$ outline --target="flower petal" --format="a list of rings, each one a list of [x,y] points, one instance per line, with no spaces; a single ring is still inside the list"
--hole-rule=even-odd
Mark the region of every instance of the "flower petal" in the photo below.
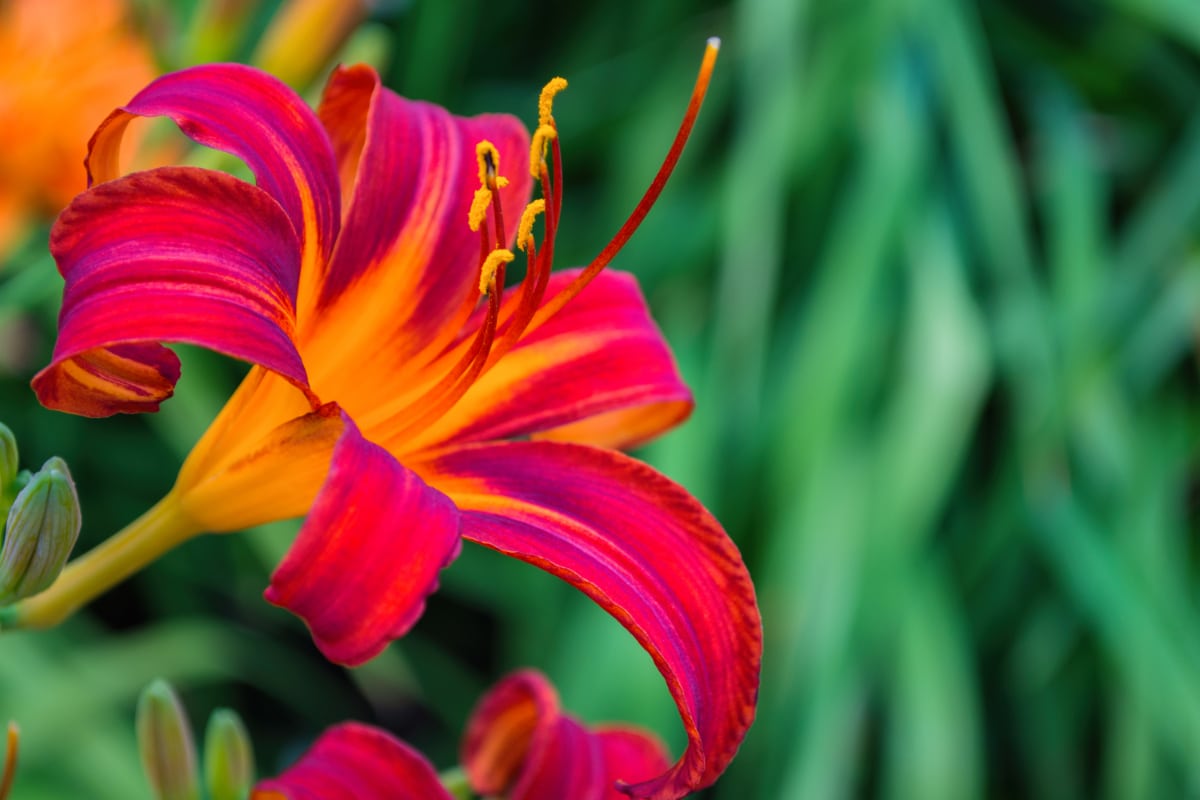
[[[326,480],[337,445],[346,435],[346,420],[337,405],[331,402],[310,413],[302,413],[258,435],[250,434],[213,453],[214,458],[197,460],[200,450],[193,449],[180,472],[174,489],[186,514],[203,530],[215,533],[233,532],[270,522],[303,516],[313,504]],[[290,395],[299,395],[288,385]]]
[[[670,760],[661,740],[644,730],[628,726],[600,726],[593,731],[594,735],[599,740],[609,784],[604,800],[625,800],[628,796],[617,786],[649,781],[666,772],[670,766]]]
[[[357,723],[343,723],[327,730],[298,761],[279,777],[262,781],[256,785],[250,800],[453,800],[452,796],[439,782],[437,773],[425,758],[406,744],[377,728]]]
[[[125,128],[133,117],[169,116],[188,137],[201,144],[240,157],[254,173],[258,185],[284,208],[300,241],[304,265],[309,268],[328,257],[337,236],[340,217],[338,179],[332,148],[315,114],[293,90],[266,72],[238,64],[208,64],[171,73],[158,78],[105,120],[92,137],[86,162],[90,184],[112,180],[118,176],[120,146]]]
[[[622,623],[652,656],[677,703],[689,741],[686,753],[667,773],[626,789],[637,798],[675,798],[713,783],[731,760],[754,716],[761,656],[761,622],[751,581],[738,551],[713,517],[682,488],[640,462],[616,452],[555,442],[511,442],[469,446],[447,451],[414,467],[426,480],[449,495],[463,512],[462,536],[551,572],[581,589]]]
[[[693,406],[690,391],[681,378],[667,343],[651,318],[636,279],[628,273],[604,271],[543,326],[531,332],[479,379],[444,417],[415,439],[392,447],[435,447],[444,442],[485,441],[534,434],[609,447],[630,447],[647,440],[687,418]],[[568,284],[578,271],[569,271],[553,276],[546,297]],[[376,437],[387,442],[386,432]]]
[[[411,373],[456,335],[463,320],[456,316],[468,296],[478,297],[479,235],[468,229],[468,210],[479,179],[474,146],[485,138],[499,149],[502,171],[512,182],[500,191],[510,240],[532,187],[527,168],[528,137],[522,124],[511,116],[489,115],[468,119],[454,116],[436,105],[404,99],[381,87],[377,73],[365,66],[337,69],[329,83],[319,111],[338,154],[344,184],[353,186],[352,200],[346,211],[342,234],[312,304],[320,310],[310,318],[308,294],[301,292],[301,332],[306,358],[319,392],[338,397],[355,417],[408,384]],[[363,384],[361,363],[348,364],[343,352],[370,353],[373,371],[390,380]]]
[[[485,695],[471,715],[463,743],[461,759],[474,792],[481,795],[502,795],[512,800],[603,800],[606,783],[601,743],[576,720],[560,713],[559,700],[554,688],[544,676],[534,670],[524,670],[506,677]]]
[[[382,448],[364,439],[352,421],[343,414],[344,431],[334,451],[327,479],[291,549],[273,575],[265,596],[269,602],[288,608],[306,621],[317,645],[330,660],[351,666],[368,661],[413,625],[423,611],[425,597],[436,589],[438,572],[456,556],[460,548],[457,511],[449,499],[427,485]]]
[[[221,173],[193,168],[168,167],[135,174],[98,186],[78,196],[59,218],[52,231],[50,245],[66,283],[53,361],[32,382],[43,405],[92,417],[153,410],[172,393],[179,371],[177,358],[155,341],[189,342],[268,367],[306,390],[307,375],[292,340],[298,264],[297,240],[281,208],[260,189]]]

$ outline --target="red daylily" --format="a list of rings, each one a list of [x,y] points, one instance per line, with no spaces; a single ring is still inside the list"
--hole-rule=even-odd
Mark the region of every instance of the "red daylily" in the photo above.
[[[472,790],[478,795],[516,800],[616,800],[623,796],[617,786],[652,778],[667,770],[669,760],[660,741],[648,732],[628,726],[601,726],[591,730],[572,717],[561,712],[558,695],[547,679],[537,671],[523,670],[503,679],[482,699],[470,718],[462,747],[462,761]],[[329,729],[297,763],[279,777],[259,783],[251,800],[339,800],[386,800],[412,798],[452,800],[433,769],[420,754],[382,730],[356,723],[346,723]]]
[[[279,777],[260,782],[251,794],[251,800],[410,800],[455,800],[440,781],[436,771],[420,753],[383,731],[368,725],[350,722],[335,726],[326,731],[292,767]]]
[[[574,718],[561,712],[558,694],[546,678],[536,671],[526,670],[512,674],[497,684],[480,702],[469,721],[462,748],[462,762],[473,790],[479,795],[507,797],[511,800],[554,800],[559,797],[580,800],[619,800],[618,786],[649,780],[667,770],[669,762],[663,743],[649,733],[629,726],[602,726],[591,730]]]
[[[231,64],[194,68],[159,78],[106,120],[92,138],[87,164],[91,185],[56,222],[50,245],[66,283],[53,362],[33,379],[38,398],[49,407],[89,416],[152,411],[173,392],[180,362],[161,342],[194,343],[256,364],[187,459],[171,492],[141,519],[70,566],[51,589],[3,613],[8,625],[53,625],[93,596],[199,531],[224,532],[308,513],[298,538],[272,578],[266,598],[302,616],[326,656],[345,664],[361,664],[411,627],[463,537],[535,565],[577,586],[617,618],[651,654],[677,703],[688,735],[688,751],[672,769],[630,791],[644,797],[673,797],[712,782],[732,757],[754,715],[762,632],[753,588],[738,551],[714,518],[684,488],[615,449],[646,440],[687,417],[692,400],[631,276],[601,270],[644,216],[678,156],[702,99],[716,50],[712,45],[679,136],[650,192],[610,246],[585,271],[549,274],[561,199],[561,160],[551,108],[556,81],[544,93],[532,146],[520,122],[502,114],[460,119],[433,105],[408,101],[383,88],[376,73],[362,65],[334,72],[316,115],[286,86],[260,71]],[[168,167],[122,176],[116,166],[123,129],[136,116],[168,116],[196,142],[237,155],[252,169],[257,186],[208,169]],[[504,271],[515,229],[529,265],[521,288],[504,292]],[[543,192],[514,226],[505,212],[529,197],[533,176]],[[505,180],[500,166],[527,161],[532,166]],[[530,231],[537,212],[545,217],[541,248]]]

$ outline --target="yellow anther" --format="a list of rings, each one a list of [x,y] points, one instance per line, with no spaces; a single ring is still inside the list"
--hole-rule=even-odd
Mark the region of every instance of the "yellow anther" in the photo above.
[[[487,294],[502,263],[506,264],[512,262],[515,256],[509,249],[494,249],[488,255],[481,268],[479,288],[481,294]]]
[[[480,185],[489,186],[489,176],[493,179],[497,177],[499,166],[499,155],[497,150],[491,142],[486,140],[481,140],[476,147]]]
[[[520,220],[519,225],[516,244],[520,250],[525,251],[527,241],[532,238],[532,227],[538,214],[544,213],[545,209],[545,199],[539,198],[529,203],[524,210]]]
[[[552,106],[554,97],[569,85],[563,77],[555,77],[548,82],[541,91],[539,99],[539,127],[553,124]]]
[[[557,138],[557,129],[550,125],[542,125],[533,134],[530,151],[530,172],[535,179],[541,176],[540,169],[545,160],[550,140]]]
[[[478,231],[484,222],[490,203],[492,195],[491,192],[485,185],[476,190],[473,199],[469,212],[468,223],[471,231]]]

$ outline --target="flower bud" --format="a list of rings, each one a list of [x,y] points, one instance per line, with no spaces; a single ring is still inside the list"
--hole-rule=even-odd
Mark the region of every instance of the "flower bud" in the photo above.
[[[49,587],[61,572],[77,540],[81,526],[81,514],[77,494],[67,466],[60,458],[55,457],[48,460],[18,493],[7,515],[7,523],[0,552],[0,605],[8,604],[40,592]]]
[[[15,775],[19,742],[19,728],[15,722],[9,721],[7,729],[5,755],[0,771],[0,800],[7,800]]]
[[[234,711],[227,709],[217,709],[210,717],[205,737],[204,754],[204,771],[209,800],[245,800],[254,782],[254,764],[252,746],[247,732],[239,716]]]
[[[15,437],[8,427],[0,422],[0,493],[16,478],[18,468],[18,449]]]
[[[177,696],[165,681],[156,680],[142,692],[137,708],[136,719],[137,738],[144,770],[149,780],[155,800],[199,800],[200,792],[196,764],[196,755],[188,718]]]

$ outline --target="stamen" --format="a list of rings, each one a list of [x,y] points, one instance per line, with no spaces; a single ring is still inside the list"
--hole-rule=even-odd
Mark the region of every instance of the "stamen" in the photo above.
[[[492,348],[486,368],[490,368],[514,346],[525,331],[544,295],[549,282],[556,231],[555,220],[556,216],[553,205],[547,206],[543,198],[532,202],[526,209],[521,222],[521,231],[527,225],[531,227],[537,213],[545,212],[545,245],[539,253],[535,248],[535,243],[531,233],[519,233],[518,244],[526,243],[527,273],[521,287],[521,292],[516,309],[509,318],[501,333],[500,339]],[[543,192],[546,187],[546,173],[543,169]]]
[[[479,290],[481,294],[488,294],[494,286],[497,274],[502,264],[506,264],[514,261],[514,254],[508,249],[495,249],[488,255],[481,268]]]
[[[539,98],[539,128],[548,125],[553,125],[553,119],[552,108],[554,97],[568,86],[568,82],[563,77],[555,77],[546,84],[541,91]]]
[[[507,186],[509,182],[505,177],[498,177],[499,155],[494,145],[489,140],[481,140],[476,146],[476,152],[479,172],[480,188],[476,190],[469,210],[468,219],[470,230],[478,231],[482,225],[493,196],[499,188]]]
[[[558,219],[561,208],[562,159],[558,139],[553,142],[554,158],[554,182],[552,187],[549,172],[543,162],[539,177],[543,196],[540,200],[545,213],[544,232],[544,244],[540,252],[535,252],[532,239],[528,240],[530,246],[527,252],[528,266],[517,308],[503,328],[500,340],[494,345],[486,368],[490,368],[513,347],[525,332],[544,296],[548,285],[553,261]],[[547,204],[545,198],[551,198],[552,202]]]
[[[662,164],[647,190],[629,217],[613,238],[571,284],[557,294],[538,310],[526,330],[533,331],[558,312],[568,301],[579,293],[617,254],[640,225],[660,195],[676,165],[691,133],[708,88],[720,45],[720,38],[712,37],[707,40],[705,52],[686,112],[673,142]]]
[[[541,169],[545,162],[548,148],[551,140],[557,139],[557,129],[551,124],[542,124],[534,133],[531,141],[530,154],[530,173],[535,178],[540,177]]]
[[[475,191],[474,197],[469,211],[468,220],[469,227],[471,231],[479,231],[486,216],[488,208],[490,204],[492,193],[485,185]]]
[[[532,239],[532,228],[538,214],[544,213],[546,205],[544,198],[538,198],[529,203],[524,210],[519,224],[516,245],[522,251],[526,251],[526,242]]]
[[[526,206],[517,229],[517,247],[525,252],[529,263],[518,300],[502,327],[500,321],[505,266],[515,259],[510,249],[490,249],[489,232],[484,222],[489,206],[493,209],[497,246],[505,241],[505,229],[497,191],[508,182],[498,174],[499,154],[491,143],[483,140],[476,146],[480,183],[469,212],[470,229],[481,232],[479,292],[488,297],[484,319],[469,343],[465,339],[443,352],[430,367],[440,371],[451,358],[457,362],[393,418],[405,420],[392,435],[400,438],[428,427],[453,406],[479,377],[515,345],[520,338],[552,317],[607,265],[637,229],[661,193],[682,152],[706,94],[719,48],[719,39],[709,39],[692,95],[679,129],[661,167],[635,209],[610,242],[572,283],[541,306],[549,280],[562,197],[562,155],[552,110],[554,96],[568,85],[563,78],[553,78],[543,89],[539,99],[539,125],[531,141],[530,164],[532,175],[539,182],[543,196]],[[537,215],[545,214],[544,244],[538,252],[532,231]],[[469,313],[474,303],[468,297],[462,311]],[[545,162],[552,147],[552,167]]]
[[[481,186],[489,187],[496,177],[499,161],[499,155],[494,145],[489,140],[481,140],[476,146],[476,152],[479,171],[479,179]]]
[[[17,761],[19,738],[19,728],[15,722],[9,722],[7,730],[7,742],[3,770],[0,774],[0,800],[5,800],[8,796],[15,776]]]

